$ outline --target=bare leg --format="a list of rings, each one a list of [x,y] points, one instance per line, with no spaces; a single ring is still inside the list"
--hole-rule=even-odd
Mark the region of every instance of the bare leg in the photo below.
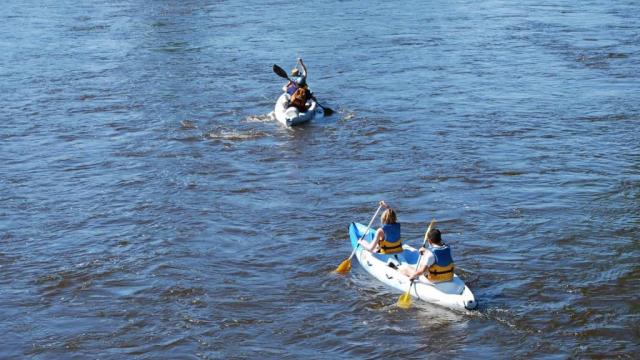
[[[401,265],[398,270],[400,272],[406,276],[409,277],[411,277],[415,272],[414,268],[408,265]]]

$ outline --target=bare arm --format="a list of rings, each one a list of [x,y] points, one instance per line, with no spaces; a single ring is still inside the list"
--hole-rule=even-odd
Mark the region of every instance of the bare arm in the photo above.
[[[303,58],[298,58],[298,63],[300,64],[301,68],[302,76],[306,78],[307,74],[307,70],[302,59]]]
[[[412,280],[422,275],[427,271],[427,267],[425,263],[421,261],[422,263],[422,264],[418,269],[413,271],[413,274],[409,276],[409,279]]]
[[[427,272],[429,265],[430,255],[433,256],[431,253],[427,254],[425,248],[422,248],[419,250],[422,255],[420,258],[420,263],[417,269],[414,267],[403,266],[402,273],[409,277],[410,280],[417,278]]]
[[[288,81],[287,84],[284,85],[282,89],[284,91],[282,92],[287,92],[288,87],[293,83],[290,81]]]
[[[359,240],[359,244],[366,250],[370,252],[374,251],[378,245],[380,241],[384,236],[382,229],[378,229],[375,236],[373,241],[370,243],[363,240]]]

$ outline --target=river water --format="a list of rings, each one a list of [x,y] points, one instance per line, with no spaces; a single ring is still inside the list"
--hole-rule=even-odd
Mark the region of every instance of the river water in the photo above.
[[[236,359],[471,358],[633,358],[640,348],[640,4],[636,1],[336,1],[309,4],[286,1],[8,1],[0,10],[0,262],[0,358],[167,358]],[[429,220],[435,217],[446,241],[452,246],[458,271],[480,301],[478,311],[458,312],[415,302],[409,311],[396,308],[397,295],[371,278],[356,264],[346,277],[331,272],[350,252],[347,229],[351,221],[367,223],[382,198],[396,207],[406,243],[418,246]],[[313,92],[337,114],[289,130],[268,117],[284,82],[270,70],[274,62],[289,70],[299,55],[305,59]]]

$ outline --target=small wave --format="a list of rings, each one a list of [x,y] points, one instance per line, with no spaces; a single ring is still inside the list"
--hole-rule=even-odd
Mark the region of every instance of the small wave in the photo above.
[[[392,45],[405,46],[411,46],[415,47],[419,46],[423,46],[425,43],[424,41],[418,38],[412,37],[402,36],[391,40]]]
[[[169,298],[183,298],[201,296],[205,294],[205,291],[201,288],[185,288],[180,286],[177,286],[166,289],[162,294],[162,297],[166,299]]]
[[[507,176],[517,176],[524,175],[524,173],[520,171],[510,170],[512,171],[504,171],[500,174],[502,175]]]
[[[94,95],[86,94],[78,97],[78,100],[84,101],[87,100],[92,100],[96,98],[98,96]]]
[[[268,320],[247,318],[249,319],[230,319],[224,318],[219,324],[221,328],[233,328],[243,326],[254,326],[256,325],[272,323],[274,321]]]
[[[606,57],[613,59],[617,59],[628,58],[628,55],[624,53],[608,53],[608,56]]]
[[[137,104],[110,104],[112,105],[100,106],[85,106],[73,108],[69,108],[67,111],[68,114],[84,114],[107,113],[113,113],[124,114],[141,110],[143,107],[143,105]]]
[[[258,115],[251,115],[246,117],[245,120],[247,122],[257,123],[270,122],[274,120],[274,113],[272,112],[268,114]]]
[[[221,130],[219,131],[213,131],[207,134],[207,138],[215,140],[222,140],[237,141],[250,140],[262,138],[267,136],[267,133],[260,131],[248,131],[244,132],[232,130]]]
[[[614,113],[616,114],[595,115],[578,117],[577,119],[579,120],[591,122],[602,121],[620,121],[631,120],[635,117],[630,113]]]
[[[352,119],[357,115],[353,112],[349,112],[344,116],[343,115],[342,120],[347,121]]]
[[[257,193],[257,189],[248,187],[242,187],[244,188],[232,189],[231,188],[230,192],[236,194]]]
[[[71,27],[71,31],[84,32],[101,32],[106,31],[110,29],[110,25],[104,24],[96,24],[98,25],[77,26],[75,26]]]
[[[200,141],[202,138],[202,136],[198,135],[194,135],[196,136],[192,136],[180,137],[172,138],[172,140],[188,143]]]
[[[182,129],[197,129],[197,126],[193,121],[189,120],[181,120],[180,123]]]
[[[151,49],[154,51],[168,53],[185,52],[197,52],[201,51],[204,47],[195,47],[189,46],[189,42],[169,42],[164,46]]]

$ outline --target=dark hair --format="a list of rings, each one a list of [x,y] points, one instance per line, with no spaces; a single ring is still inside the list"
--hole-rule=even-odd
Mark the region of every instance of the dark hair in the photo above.
[[[438,229],[434,228],[429,231],[427,235],[427,239],[431,242],[437,245],[440,245],[442,241],[441,238],[441,233]]]

